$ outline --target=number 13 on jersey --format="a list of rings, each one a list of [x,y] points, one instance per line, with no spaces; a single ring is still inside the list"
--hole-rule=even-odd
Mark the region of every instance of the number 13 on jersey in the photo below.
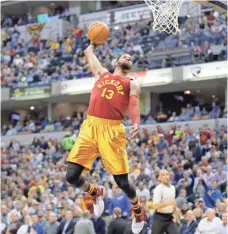
[[[114,91],[111,89],[104,88],[102,92],[101,97],[103,97],[107,99],[112,99],[114,95]]]

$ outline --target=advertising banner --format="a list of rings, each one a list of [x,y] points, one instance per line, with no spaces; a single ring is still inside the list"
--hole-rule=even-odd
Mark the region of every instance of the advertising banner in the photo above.
[[[150,19],[152,14],[151,10],[146,6],[144,7],[135,7],[131,9],[115,11],[114,14],[114,19],[113,23],[115,24],[128,22],[133,21],[143,20],[146,19]]]
[[[53,40],[57,40],[57,37],[61,39],[65,37],[66,33],[71,30],[72,30],[72,26],[71,23],[62,19],[57,19],[55,20],[46,22],[45,24],[33,24],[22,26],[15,26],[15,29],[20,33],[19,37],[19,41],[23,39],[25,42],[29,42],[34,36],[34,32],[36,32],[36,36],[38,33],[40,37],[40,39],[44,39],[48,40],[49,39]],[[7,33],[4,28],[0,31],[3,33],[3,32]]]
[[[142,71],[133,73],[128,76],[133,77],[140,80],[142,87],[146,87],[160,85],[164,85],[168,83],[172,82],[173,78],[172,77],[172,69],[170,68],[165,68],[167,69],[162,69],[146,71]],[[64,81],[63,82],[62,80],[60,90],[61,88],[61,95],[68,94],[79,94],[92,92],[91,91],[95,83],[95,79],[93,78],[83,78],[83,79]]]
[[[65,81],[61,82],[61,95],[68,94],[79,94],[92,92],[91,91],[95,83],[95,79],[93,78],[84,78],[82,79],[77,80],[73,80]]]
[[[143,80],[143,87],[146,87],[160,85],[164,85],[172,82],[173,81],[172,68],[166,68],[162,69],[152,70],[147,71],[144,79]]]
[[[183,67],[183,80],[186,81],[188,80],[193,81],[198,81],[212,79],[222,78],[226,78],[228,73],[228,66],[226,61],[220,61],[222,62],[217,62],[201,64],[186,66]]]
[[[21,87],[14,89],[11,90],[10,97],[11,100],[21,101],[24,100],[29,100],[38,99],[47,98],[51,96],[51,87],[49,86],[38,86],[34,87]]]
[[[79,16],[79,27],[87,27],[91,24],[97,21],[101,21],[107,24],[108,25],[112,24],[111,23],[111,13],[106,11],[102,11],[98,12],[85,14]]]

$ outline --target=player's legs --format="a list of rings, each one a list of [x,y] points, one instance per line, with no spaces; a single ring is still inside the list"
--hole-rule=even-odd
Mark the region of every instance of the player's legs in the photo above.
[[[82,176],[81,175],[82,171],[86,168],[76,163],[74,163],[68,162],[67,165],[66,180],[72,185],[77,188],[82,188],[85,183],[85,178]]]
[[[115,180],[118,186],[125,192],[133,206],[133,211],[135,217],[132,224],[132,230],[134,234],[140,233],[143,228],[144,224],[144,210],[140,207],[135,188],[129,183],[128,178],[129,169],[128,160],[126,149],[126,144],[127,144],[125,128],[119,121],[111,120],[99,120],[100,123],[99,128],[99,134],[98,145],[102,160],[104,165],[106,169],[109,173],[114,175]]]
[[[140,233],[144,226],[144,220],[145,218],[144,209],[140,206],[138,198],[136,194],[136,191],[133,185],[130,184],[128,178],[128,174],[124,174],[120,175],[113,175],[116,183],[120,189],[121,188],[123,190],[129,199],[131,204],[132,204],[133,211],[135,218],[133,221],[132,225],[132,229],[133,233]]]
[[[104,192],[103,187],[99,187],[88,183],[85,178],[81,174],[85,168],[91,169],[94,161],[99,153],[97,145],[97,141],[95,132],[96,130],[93,124],[89,120],[85,120],[82,126],[79,134],[71,151],[68,156],[67,161],[68,161],[66,178],[69,183],[78,188],[80,188],[84,191],[89,193],[90,195],[94,197],[95,202],[94,207],[94,213],[97,218],[103,213],[104,207],[104,203],[101,197],[102,197]]]
[[[85,167],[76,163],[67,162],[67,169],[66,178],[69,183],[76,187],[81,189],[85,192],[86,192],[93,197],[94,197],[94,213],[96,217],[100,217],[104,210],[104,204],[103,200],[104,192],[104,188],[102,187],[96,186],[92,184],[88,183],[84,176],[81,175],[81,174],[85,168]]]

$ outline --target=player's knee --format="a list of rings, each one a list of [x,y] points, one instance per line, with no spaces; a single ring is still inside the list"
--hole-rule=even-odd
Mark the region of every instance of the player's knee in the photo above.
[[[130,187],[130,185],[128,181],[124,180],[120,180],[119,182],[119,186],[123,191],[124,189],[124,191]]]
[[[114,176],[115,181],[119,188],[122,188],[120,189],[125,190],[123,189],[129,187],[129,184],[130,186],[128,179],[128,178],[124,176],[120,176],[116,175],[117,176]]]
[[[76,171],[70,168],[67,168],[66,177],[67,182],[71,183],[69,184],[74,184],[74,182],[78,180],[80,175],[78,175]]]
[[[66,176],[67,183],[68,182],[73,185],[77,187],[80,187],[81,185],[80,177],[81,173],[81,171],[79,170],[76,169],[78,168],[69,167],[68,165],[67,169]]]

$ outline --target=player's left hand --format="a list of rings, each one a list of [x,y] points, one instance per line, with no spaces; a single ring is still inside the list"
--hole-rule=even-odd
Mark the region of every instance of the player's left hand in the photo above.
[[[136,123],[135,122],[131,128],[130,135],[128,138],[128,140],[130,140],[136,137],[138,133],[139,129],[139,125]]]

